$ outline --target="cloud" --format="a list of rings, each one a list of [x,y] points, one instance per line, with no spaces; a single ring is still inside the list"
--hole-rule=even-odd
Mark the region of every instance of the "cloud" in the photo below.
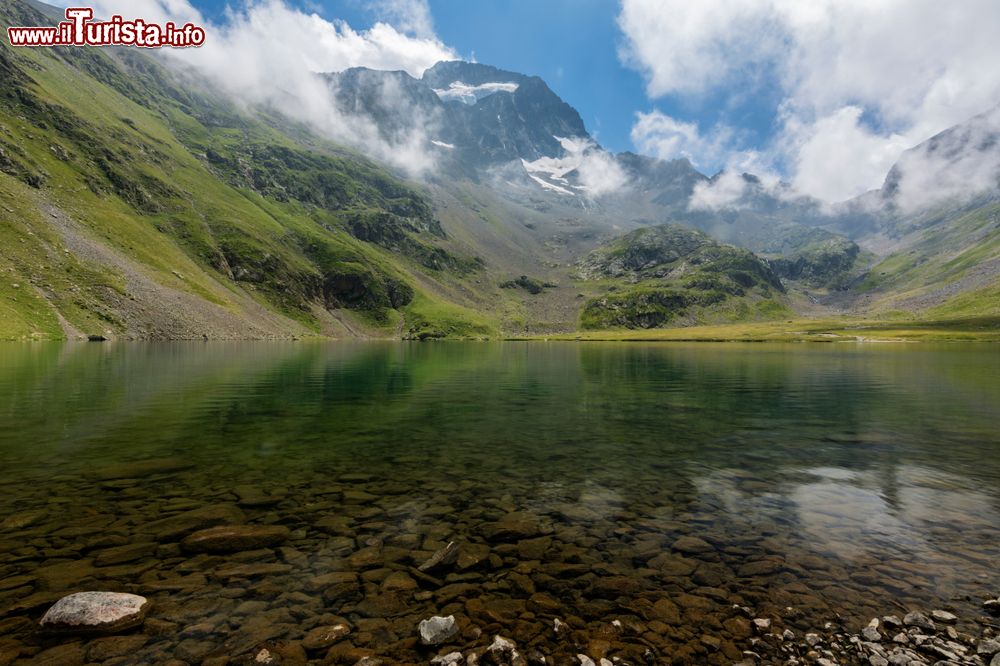
[[[429,6],[426,0],[374,0],[369,2],[369,10],[386,22],[394,26],[400,31],[422,38],[434,38],[433,22]]]
[[[792,117],[786,122],[784,138],[794,167],[794,186],[799,190],[826,201],[842,201],[880,185],[891,167],[905,149],[912,145],[912,139],[898,133],[878,134],[860,122],[863,110],[856,106],[846,106],[810,123],[801,123]]]
[[[424,119],[414,118],[411,126],[388,137],[382,135],[371,118],[339,108],[335,91],[317,74],[359,67],[386,70],[402,70],[416,77],[437,61],[457,59],[457,54],[425,30],[430,29],[429,15],[422,20],[418,2],[384,3],[396,7],[395,17],[409,17],[404,30],[380,21],[367,30],[357,31],[343,21],[328,21],[317,14],[300,11],[281,0],[267,0],[251,3],[238,10],[228,9],[225,23],[211,26],[187,0],[96,0],[97,15],[121,14],[156,20],[193,21],[205,26],[208,36],[205,45],[198,49],[165,50],[165,54],[193,68],[244,105],[270,107],[311,126],[332,139],[353,145],[416,176],[434,166]],[[399,92],[388,83],[378,92],[385,106],[401,105]],[[412,5],[410,13],[404,12],[404,5]]]
[[[784,188],[779,175],[769,157],[756,151],[741,151],[730,154],[723,170],[710,180],[697,183],[688,203],[689,210],[701,210],[738,209],[752,205],[748,195],[752,186],[767,194],[784,199],[790,195]],[[751,181],[746,178],[744,174],[752,174],[755,178]]]
[[[887,178],[886,189],[893,203],[904,213],[912,212],[944,202],[962,204],[979,193],[1000,188],[1000,105],[934,138],[918,147],[903,154]]]
[[[619,164],[606,152],[589,143],[590,144],[582,146],[582,152],[578,153],[580,162],[577,171],[579,180],[588,196],[595,198],[620,191],[627,185],[627,176]]]
[[[776,47],[777,34],[768,24],[765,0],[700,0],[694,3],[683,0],[623,0],[617,23],[627,39],[619,51],[621,59],[646,75],[648,94],[655,98],[671,93],[701,93],[727,80],[735,74],[752,66],[760,66]]]
[[[780,129],[773,145],[759,148],[776,151],[796,189],[827,199],[843,198],[879,187],[891,164],[905,149],[1000,102],[1000,39],[1000,9],[994,0],[965,0],[948,4],[932,0],[808,0],[624,0],[618,21],[625,38],[620,51],[621,60],[643,73],[650,98],[668,96],[694,103],[720,93],[736,104],[777,88],[781,102],[774,114]]]
[[[696,124],[680,121],[657,110],[647,113],[639,112],[630,134],[632,141],[641,152],[666,160],[685,157],[695,166],[701,169],[710,171],[717,170],[726,161],[733,135],[732,129],[724,126],[718,126],[708,135],[703,135]]]

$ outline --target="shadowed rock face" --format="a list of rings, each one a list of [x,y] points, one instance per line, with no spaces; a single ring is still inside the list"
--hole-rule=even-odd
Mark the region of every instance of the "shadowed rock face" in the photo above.
[[[484,168],[522,159],[530,160],[561,155],[563,149],[557,137],[590,137],[577,111],[557,96],[542,79],[467,62],[442,62],[427,70],[422,79],[416,79],[403,72],[390,72],[353,68],[340,73],[325,75],[340,107],[349,113],[362,114],[373,119],[387,138],[397,137],[409,131],[425,131],[429,138],[453,147],[444,155],[446,161],[465,167]],[[437,94],[435,90],[447,90],[452,84],[472,87],[498,83],[516,89],[491,89],[470,103]]]
[[[39,623],[43,629],[60,632],[77,633],[115,633],[136,627],[142,624],[149,606],[148,600],[144,597],[132,594],[100,591],[89,591],[72,594],[62,598],[47,611]]]

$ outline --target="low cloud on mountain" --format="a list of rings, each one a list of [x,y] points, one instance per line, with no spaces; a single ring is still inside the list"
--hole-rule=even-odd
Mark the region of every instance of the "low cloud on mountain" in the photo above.
[[[618,192],[627,186],[628,179],[624,170],[614,158],[587,137],[557,138],[564,152],[560,157],[543,157],[531,162],[523,162],[524,168],[543,188],[569,195],[574,194],[574,188],[585,197],[593,199]],[[572,185],[568,178],[573,173],[577,186]]]
[[[377,22],[369,30],[357,31],[343,21],[328,21],[317,14],[304,12],[278,0],[267,0],[228,11],[226,22],[212,26],[187,0],[97,0],[96,15],[122,14],[158,21],[193,22],[205,26],[209,37],[202,48],[165,51],[173,58],[193,68],[244,105],[271,107],[294,119],[305,122],[331,138],[354,146],[417,177],[434,166],[434,156],[428,139],[432,134],[422,118],[414,118],[412,125],[385,138],[371,118],[340,107],[335,92],[319,74],[358,67],[386,70],[403,70],[418,78],[426,68],[441,60],[456,59],[456,53],[434,36],[426,3],[418,0],[391,0],[373,6],[388,22]],[[391,84],[385,83],[378,92],[384,105],[401,103]]]

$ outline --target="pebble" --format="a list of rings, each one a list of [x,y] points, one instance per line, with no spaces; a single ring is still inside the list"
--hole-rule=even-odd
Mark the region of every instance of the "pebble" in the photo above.
[[[991,656],[1000,653],[1000,640],[994,639],[990,639],[980,642],[978,646],[977,645],[976,653],[981,656]]]
[[[872,642],[876,642],[881,640],[881,635],[877,629],[869,625],[865,627],[862,631],[862,636],[867,640]]]
[[[957,616],[949,612],[942,610],[933,610],[931,613],[931,617],[933,621],[945,624],[952,624],[956,623],[958,619]]]

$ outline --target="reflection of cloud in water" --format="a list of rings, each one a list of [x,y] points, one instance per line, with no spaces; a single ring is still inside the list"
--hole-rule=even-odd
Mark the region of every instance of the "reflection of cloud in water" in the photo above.
[[[973,528],[990,530],[1000,522],[1000,518],[988,495],[973,488],[966,479],[926,468],[903,465],[885,471],[851,472],[843,469],[846,474],[830,474],[830,468],[811,469],[807,471],[825,480],[796,486],[788,495],[794,503],[803,530],[822,549],[845,558],[858,555],[895,553],[914,557],[933,559],[935,553],[951,553],[965,541],[966,530]]]
[[[922,539],[907,525],[894,517],[888,504],[879,491],[859,486],[827,481],[797,485],[789,494],[804,533],[819,552],[831,553],[847,560],[866,554],[876,545],[880,551],[887,545],[903,546],[906,550],[923,547]]]
[[[977,544],[973,550],[981,551],[981,545],[990,543],[1000,519],[1000,513],[988,493],[978,488],[968,479],[924,467],[908,465],[888,466],[867,470],[854,470],[830,466],[806,468],[787,468],[770,477],[759,476],[744,470],[720,469],[693,480],[703,507],[716,503],[720,505],[729,523],[774,528],[817,554],[857,561],[872,556],[928,561],[950,559],[957,555],[978,560],[973,554],[958,552],[965,546]]]
[[[930,528],[936,525],[962,531],[980,529],[989,532],[995,540],[996,525],[1000,525],[1000,514],[991,496],[978,488],[968,479],[923,468],[904,466],[897,473],[898,484],[902,487],[899,493],[900,512],[905,515],[907,522],[924,524]]]

